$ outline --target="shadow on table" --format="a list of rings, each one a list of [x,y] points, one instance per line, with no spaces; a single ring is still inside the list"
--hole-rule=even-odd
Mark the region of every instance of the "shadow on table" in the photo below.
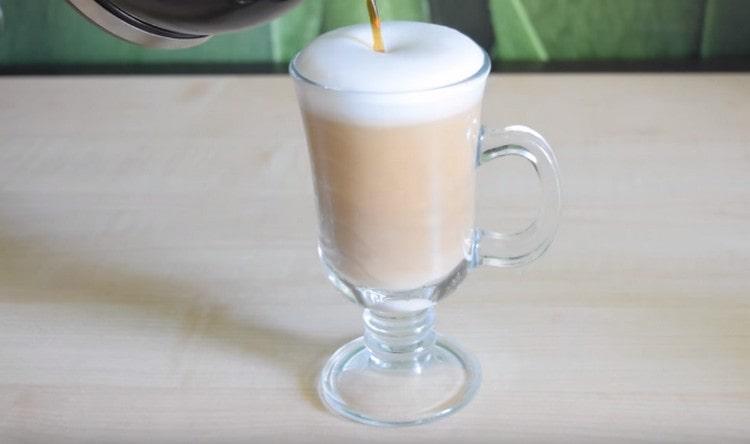
[[[43,242],[0,237],[0,282],[19,296],[11,296],[9,300],[25,303],[39,302],[60,304],[73,303],[83,305],[110,305],[143,312],[145,318],[155,316],[181,321],[182,330],[173,368],[179,368],[183,354],[196,337],[201,337],[271,361],[295,375],[299,387],[305,398],[318,409],[323,409],[315,388],[316,376],[325,359],[337,344],[321,341],[276,327],[266,325],[256,320],[237,319],[228,311],[232,308],[215,303],[197,287],[164,277],[148,275],[125,269],[118,269],[78,257],[74,250],[61,254],[60,248],[53,248]],[[0,295],[0,299],[9,299],[9,295]]]

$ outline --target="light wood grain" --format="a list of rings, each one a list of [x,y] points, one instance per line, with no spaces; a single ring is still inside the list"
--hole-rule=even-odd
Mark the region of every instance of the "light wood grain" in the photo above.
[[[476,399],[459,414],[428,426],[394,430],[357,425],[330,415],[317,400],[312,379],[329,353],[361,331],[360,311],[327,284],[315,255],[315,218],[307,156],[290,80],[284,77],[0,78],[0,442],[430,442],[740,442],[750,440],[750,75],[510,75],[490,78],[484,116],[489,125],[527,123],[544,133],[557,151],[563,173],[564,211],[558,239],[546,256],[523,270],[479,269],[439,309],[439,329],[476,353],[484,368],[484,382]],[[480,172],[481,223],[512,226],[533,212],[534,183],[524,164],[508,161]]]

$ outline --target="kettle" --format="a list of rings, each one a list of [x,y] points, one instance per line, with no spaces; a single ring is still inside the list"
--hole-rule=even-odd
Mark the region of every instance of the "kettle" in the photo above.
[[[299,3],[302,0],[67,0],[71,5],[92,22],[117,37],[142,46],[154,48],[186,48],[198,45],[208,40],[211,36],[219,33],[237,30],[270,20]]]

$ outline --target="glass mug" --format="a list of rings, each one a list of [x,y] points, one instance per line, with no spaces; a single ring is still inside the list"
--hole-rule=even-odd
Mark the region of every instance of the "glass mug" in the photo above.
[[[319,254],[331,282],[349,298],[364,307],[364,335],[336,350],[323,369],[317,387],[322,400],[330,410],[353,420],[373,425],[392,426],[419,424],[450,414],[466,404],[477,391],[481,378],[480,365],[469,353],[434,332],[436,302],[456,288],[470,269],[483,265],[505,267],[522,265],[539,257],[550,246],[557,228],[560,205],[560,189],[557,162],[549,145],[538,133],[524,126],[512,126],[500,131],[486,131],[479,123],[482,97],[491,61],[486,53],[482,69],[460,82],[435,89],[387,93],[336,89],[308,80],[292,61],[290,65],[305,126],[315,188],[319,220]],[[531,162],[542,185],[542,204],[537,218],[524,230],[509,235],[474,227],[475,174],[477,166],[507,155],[519,156]]]

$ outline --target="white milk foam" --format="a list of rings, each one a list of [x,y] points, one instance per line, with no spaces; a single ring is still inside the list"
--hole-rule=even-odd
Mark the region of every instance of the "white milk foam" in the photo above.
[[[387,52],[381,53],[372,50],[372,37],[369,23],[341,28],[319,36],[294,59],[293,68],[303,77],[319,86],[298,82],[298,91],[303,109],[330,119],[368,125],[412,124],[452,116],[479,104],[487,75],[475,76],[471,81],[459,83],[471,77],[483,68],[487,58],[484,51],[468,37],[453,29],[439,25],[417,22],[384,22],[381,27]]]

